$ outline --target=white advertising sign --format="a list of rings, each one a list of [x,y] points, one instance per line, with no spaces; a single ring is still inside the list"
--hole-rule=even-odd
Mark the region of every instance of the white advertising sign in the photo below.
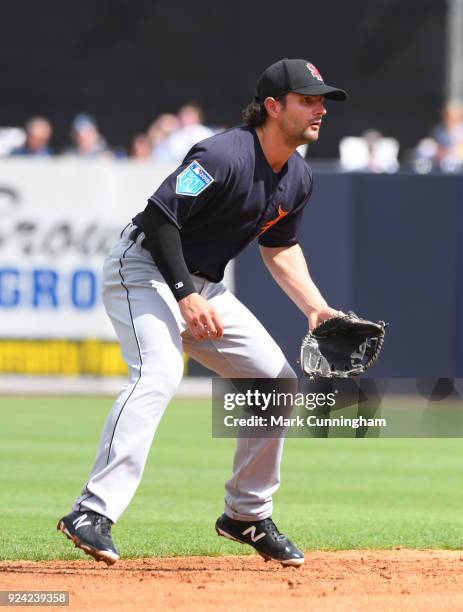
[[[0,161],[0,338],[57,338],[78,339],[85,338],[114,339],[114,333],[101,302],[101,275],[104,256],[132,217],[146,206],[147,199],[174,167],[125,161],[47,160],[4,159]]]

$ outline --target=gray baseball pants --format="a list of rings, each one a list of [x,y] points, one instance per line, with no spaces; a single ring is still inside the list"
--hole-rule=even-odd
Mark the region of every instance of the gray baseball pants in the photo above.
[[[143,232],[134,243],[128,237],[135,226],[129,225],[105,260],[103,276],[103,302],[120,342],[121,352],[129,371],[129,383],[118,396],[105,422],[96,459],[89,478],[74,506],[74,510],[93,510],[116,522],[129,504],[141,480],[148,453],[159,422],[183,375],[183,351],[208,368],[227,378],[296,378],[295,374],[279,347],[252,313],[221,283],[213,283],[201,277],[192,276],[196,291],[214,305],[224,321],[224,336],[217,340],[195,341],[187,329],[176,301],[147,250],[141,247]],[[225,511],[232,519],[249,521],[267,518],[272,514],[272,496],[279,486],[283,438],[239,438],[237,442],[231,478],[226,482]]]

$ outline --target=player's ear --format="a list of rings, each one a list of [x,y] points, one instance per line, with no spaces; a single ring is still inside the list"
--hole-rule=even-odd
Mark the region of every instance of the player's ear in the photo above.
[[[280,105],[278,101],[274,98],[272,97],[267,97],[264,101],[264,105],[267,112],[267,115],[273,118],[279,117],[278,116],[280,112]]]

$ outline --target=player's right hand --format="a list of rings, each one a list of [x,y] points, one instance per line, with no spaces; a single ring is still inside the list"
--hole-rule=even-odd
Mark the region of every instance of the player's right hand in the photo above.
[[[204,298],[197,293],[192,293],[179,301],[178,304],[182,315],[190,332],[196,340],[201,341],[208,339],[217,339],[223,337],[223,322],[217,310]]]

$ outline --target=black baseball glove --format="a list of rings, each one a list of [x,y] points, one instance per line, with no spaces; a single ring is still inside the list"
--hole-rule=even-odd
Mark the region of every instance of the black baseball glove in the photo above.
[[[300,363],[303,373],[311,379],[318,377],[331,378],[345,378],[360,375],[376,361],[382,348],[387,324],[382,321],[373,322],[359,318],[355,313],[348,311],[347,315],[331,318],[321,323],[303,339],[301,348]]]

